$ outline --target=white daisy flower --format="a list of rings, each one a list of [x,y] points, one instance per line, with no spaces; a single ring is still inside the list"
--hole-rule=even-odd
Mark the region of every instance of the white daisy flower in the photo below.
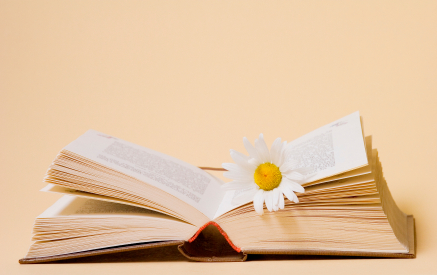
[[[287,142],[281,142],[281,138],[277,138],[273,143],[270,152],[265,142],[262,134],[260,134],[258,139],[255,140],[255,147],[250,143],[246,137],[243,139],[244,145],[250,156],[247,156],[234,150],[230,150],[230,154],[235,163],[223,163],[222,167],[229,171],[224,173],[224,176],[233,180],[222,187],[229,190],[241,190],[236,197],[237,201],[244,202],[253,199],[254,208],[256,212],[262,215],[264,200],[268,211],[276,211],[284,208],[284,194],[290,201],[299,202],[298,198],[294,192],[305,192],[301,184],[305,177],[295,169],[298,164],[294,161],[285,161]]]

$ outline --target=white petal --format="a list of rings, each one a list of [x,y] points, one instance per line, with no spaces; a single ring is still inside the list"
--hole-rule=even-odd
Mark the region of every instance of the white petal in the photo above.
[[[247,189],[252,187],[256,184],[255,183],[245,182],[236,181],[233,181],[226,183],[221,186],[222,189],[228,190],[232,190]]]
[[[249,154],[251,158],[254,158],[259,159],[259,156],[257,151],[254,146],[250,143],[246,137],[244,137],[243,140],[244,145]]]
[[[293,192],[294,200],[292,200],[296,203],[300,202],[299,201],[299,200],[296,194],[294,193]]]
[[[251,189],[245,190],[239,194],[233,197],[232,202],[233,206],[234,205],[244,204],[254,200],[254,197],[256,193],[257,193],[259,189],[258,186],[253,186]]]
[[[250,157],[245,155],[246,154],[244,154],[233,149],[230,149],[230,153],[232,158],[233,156],[231,155],[235,154],[235,156],[239,159],[234,159],[234,161],[238,162],[240,160],[246,161],[251,158]]]
[[[253,172],[256,168],[256,166],[250,164],[248,161],[251,158],[237,151],[231,149],[230,152],[231,157],[234,161],[237,164],[245,169],[249,171],[253,170]]]
[[[283,194],[284,193],[280,192],[279,201],[279,206],[278,204],[279,209],[284,209],[285,204]]]
[[[299,184],[286,178],[283,178],[281,182],[281,185],[284,185],[284,187],[289,188],[293,191],[295,192],[304,193],[305,191],[304,187],[303,187]]]
[[[272,190],[273,205],[276,206],[278,206],[279,202],[279,200],[280,192],[278,188],[276,188]]]
[[[233,169],[239,167],[237,164],[233,163],[222,163],[222,167],[227,170],[230,171],[235,170],[237,169]]]
[[[248,173],[244,173],[233,171],[232,172],[228,171],[226,172],[224,172],[223,175],[224,176],[230,179],[237,180],[245,181],[249,181],[253,180],[253,175],[252,175]]]
[[[290,143],[283,148],[284,150],[284,154],[286,154],[286,155],[290,153],[290,152],[293,148],[292,143]]]
[[[278,211],[279,210],[279,206],[277,205],[273,205],[272,208],[273,206],[273,211]]]
[[[293,182],[289,183],[291,184],[291,187],[292,191],[300,193],[304,193],[305,191],[304,186],[303,188],[300,184]]]
[[[258,159],[254,158],[250,158],[248,162],[255,167],[254,171],[255,171],[257,167],[261,164],[263,163]]]
[[[304,180],[305,178],[305,176],[298,172],[294,171],[290,171],[290,172],[283,173],[283,177],[285,175],[288,179],[298,181]]]
[[[272,190],[272,201],[273,201],[272,203],[273,211],[278,211],[279,209],[279,196],[281,192],[280,192],[278,188],[276,188]]]
[[[298,162],[296,160],[292,159],[282,162],[284,163],[280,166],[280,171],[283,173],[285,173],[291,170],[295,170],[297,166]]]
[[[243,173],[251,175],[252,173],[253,175],[253,171],[250,172],[239,165],[234,163],[222,163],[222,167],[231,172]]]
[[[273,204],[272,191],[268,191],[264,193],[266,197],[265,198],[265,202],[267,209],[271,212],[273,209]]]
[[[271,162],[276,165],[277,165],[278,161],[279,163],[280,150],[282,147],[281,142],[281,138],[276,138],[271,147],[270,154],[271,158]]]
[[[254,208],[257,213],[261,215],[264,213],[263,207],[264,201],[264,190],[260,189],[259,189],[255,195],[253,200]]]
[[[297,197],[294,193],[287,185],[283,185],[281,184],[280,186],[281,190],[287,198],[291,201],[293,201],[297,203],[298,201]]]
[[[271,160],[269,150],[267,146],[263,137],[263,134],[260,134],[258,139],[256,140],[255,141],[255,148],[257,151],[260,158],[263,163],[270,162],[271,162]]]
[[[278,167],[282,166],[283,162],[285,161],[286,157],[284,153],[285,148],[286,148],[287,143],[285,140],[282,144],[281,149],[279,152],[278,163],[276,164]]]

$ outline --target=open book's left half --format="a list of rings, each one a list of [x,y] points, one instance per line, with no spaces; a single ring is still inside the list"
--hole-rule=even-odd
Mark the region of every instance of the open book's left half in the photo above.
[[[95,131],[90,130],[64,148],[56,157],[50,167],[44,180],[48,184],[42,191],[54,192],[67,194],[38,217],[35,222],[33,243],[27,257],[43,257],[135,243],[178,240],[186,240],[193,236],[199,227],[212,220],[225,193],[220,187],[221,182],[210,174],[196,167],[169,156]]]

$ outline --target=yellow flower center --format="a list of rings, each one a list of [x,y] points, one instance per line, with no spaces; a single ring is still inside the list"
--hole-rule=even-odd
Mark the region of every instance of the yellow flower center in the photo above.
[[[254,180],[257,185],[262,189],[266,191],[268,191],[272,190],[277,187],[278,187],[281,182],[282,178],[282,175],[279,169],[275,164],[269,163],[264,163],[260,165],[259,165],[255,171],[254,176]]]

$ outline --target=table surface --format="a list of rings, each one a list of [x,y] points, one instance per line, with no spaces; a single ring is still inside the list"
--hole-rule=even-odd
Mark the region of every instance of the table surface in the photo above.
[[[254,274],[289,272],[296,274],[437,274],[437,191],[435,178],[437,153],[437,51],[437,1],[267,1],[0,1],[0,167],[1,181],[0,274],[7,274],[134,274],[156,273],[225,274],[233,273]],[[57,200],[59,195],[40,192],[45,171],[59,150],[87,130],[94,129],[162,152],[199,166],[219,167],[222,162],[230,162],[229,149],[244,151],[242,137],[246,136],[253,141],[261,131],[270,145],[277,136],[290,141],[310,131],[358,110],[363,117],[366,135],[373,135],[374,145],[379,151],[388,185],[399,208],[416,218],[417,240],[417,259],[383,259],[304,257],[259,258],[243,263],[202,263],[188,262],[177,254],[132,255],[129,261],[117,255],[59,264],[19,265],[17,260],[27,254],[34,218]]]

